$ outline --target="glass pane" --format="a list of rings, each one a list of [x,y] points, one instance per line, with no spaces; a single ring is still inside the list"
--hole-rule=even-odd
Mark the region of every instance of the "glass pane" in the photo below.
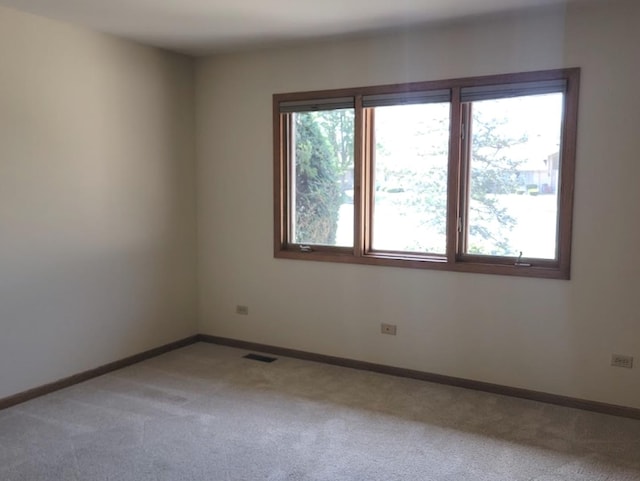
[[[298,113],[293,114],[294,141],[293,152],[294,159],[291,163],[292,177],[295,181],[295,185],[291,190],[291,203],[293,207],[291,227],[291,238],[294,243],[333,246],[353,246],[354,220],[353,192],[354,182],[354,109],[339,109],[334,110]]]
[[[446,222],[448,154],[450,119],[450,103],[445,103],[392,106],[375,108],[375,134],[374,194],[372,248],[377,250],[440,254],[446,254]]]
[[[550,259],[556,259],[557,218],[558,214],[559,159],[563,105],[563,93],[551,94],[472,102],[472,110],[470,176],[467,253],[484,255],[509,256]]]

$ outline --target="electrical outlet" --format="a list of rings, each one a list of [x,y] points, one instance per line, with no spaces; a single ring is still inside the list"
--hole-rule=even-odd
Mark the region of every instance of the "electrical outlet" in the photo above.
[[[392,335],[396,335],[397,326],[395,325],[383,323],[381,325],[381,333],[384,334]]]
[[[236,314],[243,315],[247,315],[249,314],[249,310],[248,306],[242,305],[237,305],[236,308]]]
[[[625,355],[613,354],[611,358],[611,366],[626,368],[631,369],[633,366],[633,357]]]

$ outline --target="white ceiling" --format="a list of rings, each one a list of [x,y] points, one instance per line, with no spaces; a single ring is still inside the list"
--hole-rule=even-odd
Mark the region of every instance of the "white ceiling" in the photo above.
[[[567,0],[0,0],[1,5],[85,26],[148,44],[195,55],[242,48],[270,45],[303,39],[360,33],[426,22],[431,22],[519,9],[565,3]]]

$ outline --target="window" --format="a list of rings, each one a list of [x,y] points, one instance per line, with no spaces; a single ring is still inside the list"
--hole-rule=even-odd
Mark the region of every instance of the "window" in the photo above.
[[[579,69],[558,70],[432,82],[274,95],[274,161],[275,257],[285,258],[357,263],[563,279],[569,279],[579,73]]]

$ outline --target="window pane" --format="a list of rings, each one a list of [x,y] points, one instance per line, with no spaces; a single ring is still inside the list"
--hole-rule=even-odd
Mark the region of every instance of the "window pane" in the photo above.
[[[424,104],[381,107],[375,108],[375,129],[374,196],[372,246],[373,250],[400,251],[421,253],[446,254],[447,169],[450,120],[450,103]]]
[[[291,163],[292,175],[296,185],[291,188],[291,204],[293,208],[291,223],[291,238],[294,243],[334,246],[353,246],[353,226],[354,148],[353,144],[354,132],[354,109],[338,109],[325,111],[293,113],[293,159]]]
[[[561,131],[563,104],[563,93],[551,94],[472,102],[472,111],[470,171],[470,181],[467,228],[468,232],[467,253],[473,254],[503,256],[519,256],[521,252],[524,258],[556,259],[556,250]]]

